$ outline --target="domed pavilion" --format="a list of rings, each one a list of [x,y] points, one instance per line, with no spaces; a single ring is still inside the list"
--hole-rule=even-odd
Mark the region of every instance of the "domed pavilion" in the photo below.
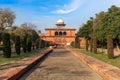
[[[58,28],[63,27],[67,24],[64,23],[64,20],[60,19],[56,22],[56,25]]]
[[[71,45],[69,44],[73,41],[75,41],[75,33],[76,29],[72,28],[65,28],[66,24],[65,24],[64,20],[60,19],[58,20],[57,21],[55,25],[58,27],[54,28],[46,28],[45,30],[45,34],[41,34],[40,37],[41,39],[47,41],[53,45],[62,45],[66,46],[67,45]]]

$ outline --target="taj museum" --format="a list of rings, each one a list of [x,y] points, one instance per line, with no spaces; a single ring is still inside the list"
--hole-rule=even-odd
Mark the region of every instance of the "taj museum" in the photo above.
[[[59,45],[64,45],[62,46],[71,45],[69,44],[73,41],[75,41],[75,37],[76,37],[75,33],[76,29],[72,28],[65,28],[66,24],[65,24],[64,20],[60,19],[56,22],[55,26],[56,24],[56,28],[46,28],[45,30],[45,34],[40,33],[39,35],[41,39],[49,42],[52,44]],[[81,39],[80,43],[81,47],[83,45],[84,47],[85,43],[85,42],[81,37],[80,41]]]

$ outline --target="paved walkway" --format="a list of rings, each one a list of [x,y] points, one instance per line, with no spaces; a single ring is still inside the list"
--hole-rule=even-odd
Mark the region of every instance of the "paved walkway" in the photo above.
[[[68,51],[64,49],[56,49],[41,63],[40,63],[37,65],[22,77],[18,80],[103,80],[103,79],[89,68],[85,65]]]

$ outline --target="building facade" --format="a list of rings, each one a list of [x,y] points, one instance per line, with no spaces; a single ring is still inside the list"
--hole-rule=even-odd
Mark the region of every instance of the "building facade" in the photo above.
[[[66,23],[65,25],[64,22],[62,19],[59,19],[56,24],[57,27],[55,28],[46,28],[45,30],[45,34],[39,34],[41,39],[47,41],[52,44],[61,45],[71,45],[69,44],[73,41],[75,41],[75,33],[76,29],[66,28],[65,27]]]

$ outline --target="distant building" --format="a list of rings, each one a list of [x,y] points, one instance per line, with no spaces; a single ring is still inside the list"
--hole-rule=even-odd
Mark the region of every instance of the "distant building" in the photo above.
[[[66,25],[62,19],[59,19],[56,24],[57,27],[55,28],[46,28],[45,30],[45,34],[39,34],[41,39],[49,42],[52,44],[61,45],[71,45],[69,44],[73,41],[75,41],[75,33],[76,29],[72,28],[73,29],[69,28],[65,28]]]

